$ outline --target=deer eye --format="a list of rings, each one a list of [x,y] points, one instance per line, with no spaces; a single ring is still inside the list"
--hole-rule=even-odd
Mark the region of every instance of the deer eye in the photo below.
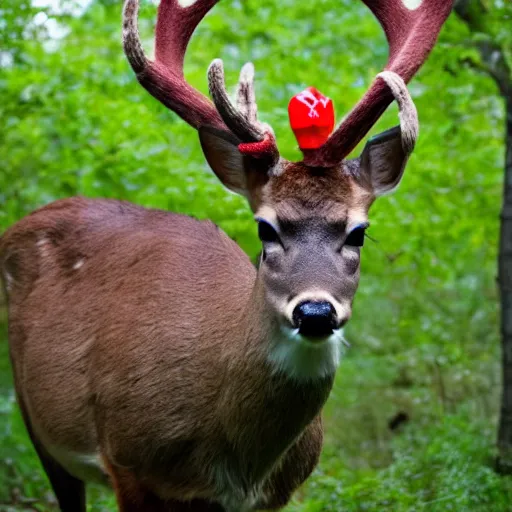
[[[259,219],[258,224],[258,235],[260,239],[263,243],[280,243],[279,235],[273,226],[267,222]]]
[[[365,231],[365,227],[361,226],[356,228],[350,232],[345,241],[345,245],[356,247],[361,247],[364,245]]]

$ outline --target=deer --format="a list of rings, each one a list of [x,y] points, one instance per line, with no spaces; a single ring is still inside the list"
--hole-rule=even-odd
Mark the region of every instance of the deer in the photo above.
[[[0,241],[0,269],[8,301],[8,337],[17,400],[30,438],[63,512],[86,512],[86,483],[97,481],[113,488],[120,512],[149,511],[242,512],[282,509],[317,465],[323,444],[322,409],[330,393],[344,347],[343,328],[351,316],[353,300],[359,283],[361,250],[368,225],[368,212],[376,198],[397,188],[418,135],[418,115],[406,86],[427,58],[452,7],[450,0],[424,0],[419,6],[405,0],[363,0],[382,25],[389,45],[389,60],[352,111],[322,142],[302,148],[303,160],[291,163],[280,156],[272,128],[258,119],[252,63],[243,66],[234,103],[226,91],[222,60],[215,59],[207,72],[211,101],[185,80],[183,71],[186,48],[195,28],[218,0],[162,0],[158,12],[154,61],[146,57],[138,32],[138,0],[126,0],[123,12],[123,41],[125,54],[140,84],[155,98],[197,130],[206,162],[226,188],[245,197],[254,215],[262,248],[258,266],[212,222],[139,206],[121,200],[75,197],[58,200],[26,216],[5,232]],[[347,158],[393,101],[398,102],[400,125],[368,140],[359,157]]]

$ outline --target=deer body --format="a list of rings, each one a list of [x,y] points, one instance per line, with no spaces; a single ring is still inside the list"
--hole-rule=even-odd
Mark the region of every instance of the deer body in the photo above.
[[[2,238],[1,251],[8,280],[11,349],[18,396],[35,436],[58,462],[77,478],[105,481],[104,454],[113,463],[136,470],[156,494],[167,499],[202,498],[222,503],[228,511],[250,510],[257,503],[286,503],[289,493],[311,472],[319,456],[322,434],[318,414],[333,383],[330,375],[311,386],[275,373],[267,356],[274,329],[267,312],[253,265],[240,248],[211,223],[119,202],[76,198],[55,203],[25,218]],[[293,460],[293,475],[285,458]],[[291,478],[290,484],[272,484]]]
[[[389,63],[351,114],[320,147],[314,147],[326,134],[310,137],[301,163],[281,158],[271,128],[257,120],[252,64],[242,68],[235,107],[225,91],[222,61],[214,60],[208,74],[212,103],[183,79],[183,56],[195,27],[217,0],[161,0],[156,31],[156,60],[152,63],[144,55],[137,30],[138,0],[125,0],[123,31],[125,53],[140,82],[150,93],[196,128],[207,163],[226,187],[246,197],[256,219],[263,250],[257,272],[243,251],[212,223],[111,200],[68,199],[51,204],[24,218],[0,238],[0,271],[8,296],[10,349],[17,395],[27,429],[56,495],[62,512],[85,512],[85,481],[96,480],[113,485],[120,512],[244,512],[281,509],[317,464],[322,444],[321,409],[329,395],[342,350],[344,324],[349,320],[359,280],[360,253],[373,200],[398,186],[418,132],[417,113],[405,86],[427,57],[453,2],[446,0],[425,0],[415,8],[403,0],[365,0],[385,29],[390,48]],[[400,108],[400,125],[369,140],[359,158],[345,159],[395,97]],[[300,130],[318,129],[300,119]]]

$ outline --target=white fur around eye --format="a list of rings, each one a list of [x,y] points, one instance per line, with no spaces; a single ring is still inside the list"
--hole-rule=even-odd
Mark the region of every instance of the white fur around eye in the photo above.
[[[421,6],[423,0],[402,0],[403,3],[406,8],[410,10],[414,10]]]

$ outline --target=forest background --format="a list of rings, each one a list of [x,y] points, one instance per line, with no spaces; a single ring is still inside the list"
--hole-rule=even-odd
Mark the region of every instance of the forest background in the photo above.
[[[338,373],[335,388],[326,408],[326,444],[319,468],[286,510],[290,512],[429,511],[508,512],[512,510],[512,479],[494,472],[501,386],[501,362],[496,264],[505,149],[505,110],[502,92],[482,58],[482,36],[502,48],[504,63],[512,62],[512,8],[509,0],[481,0],[477,5],[485,15],[486,25],[476,29],[454,13],[446,23],[435,51],[409,88],[419,110],[421,129],[419,141],[398,192],[377,202],[371,213],[372,225],[362,255],[362,278],[347,336],[351,344]],[[259,250],[254,221],[244,200],[224,190],[206,165],[195,132],[146,93],[138,84],[121,51],[121,0],[12,0],[0,3],[0,233],[30,211],[57,198],[75,195],[116,198],[214,220],[254,258]],[[206,92],[206,70],[213,57],[224,58],[228,84],[235,84],[240,66],[249,59],[255,63],[260,116],[274,127],[282,155],[291,159],[301,158],[286,117],[289,98],[311,84],[334,100],[339,119],[349,111],[387,60],[387,47],[379,25],[364,5],[354,0],[320,0],[313,2],[285,0],[223,0],[200,26],[190,46],[185,68],[189,81]],[[0,311],[0,511],[56,511],[54,499],[27,437],[14,398],[8,358],[5,309]],[[140,26],[146,48],[151,53],[156,6],[147,0],[142,5]],[[115,510],[111,493],[92,487],[90,511]],[[397,110],[391,106],[372,133],[397,125]]]

